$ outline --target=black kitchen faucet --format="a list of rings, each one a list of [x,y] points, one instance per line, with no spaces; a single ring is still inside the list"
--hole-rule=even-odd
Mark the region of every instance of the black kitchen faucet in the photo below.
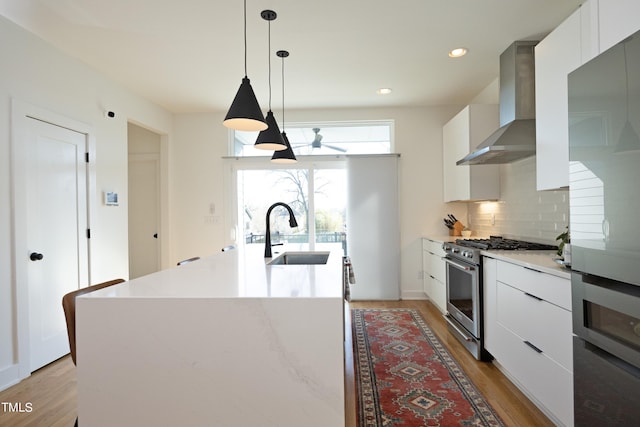
[[[271,244],[270,221],[270,215],[272,210],[277,206],[283,206],[288,210],[289,214],[289,223],[292,228],[299,226],[294,215],[293,211],[290,206],[282,202],[277,202],[272,205],[268,208],[266,215],[266,224],[265,243],[265,247],[264,258],[272,258]]]

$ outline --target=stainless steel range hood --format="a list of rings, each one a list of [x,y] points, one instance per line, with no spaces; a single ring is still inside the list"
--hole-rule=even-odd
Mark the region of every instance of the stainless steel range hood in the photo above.
[[[493,164],[508,163],[535,155],[536,149],[535,112],[535,71],[534,48],[538,41],[516,41],[500,55],[500,128],[490,136],[471,153],[455,163],[459,165]]]

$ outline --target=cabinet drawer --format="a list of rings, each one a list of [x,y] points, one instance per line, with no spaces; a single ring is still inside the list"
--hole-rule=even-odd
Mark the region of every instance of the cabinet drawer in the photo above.
[[[573,426],[573,378],[570,372],[542,353],[538,353],[525,344],[523,339],[499,324],[496,329],[499,344],[498,355],[494,355],[500,364],[508,373],[514,379],[566,426]]]
[[[439,257],[444,257],[445,253],[443,249],[442,248],[443,243],[442,242],[425,239],[424,243],[423,244],[423,249],[424,249]]]
[[[441,242],[434,241],[427,239],[423,239],[423,267],[426,275],[431,276],[443,283],[446,281],[446,268],[445,263],[442,258],[443,258],[445,254]]]
[[[508,285],[497,282],[497,322],[523,339],[528,341],[572,373],[572,321],[571,312],[542,300],[538,299]]]
[[[444,314],[446,313],[446,286],[443,282],[436,279],[433,279],[431,283],[431,291],[430,298],[433,303],[438,307],[440,311]]]
[[[433,277],[440,282],[445,283],[446,281],[446,265],[444,261],[441,256],[430,254],[430,271]]]
[[[497,267],[497,280],[543,299],[551,303],[571,311],[571,286],[569,280],[513,264],[507,262],[499,261]]]

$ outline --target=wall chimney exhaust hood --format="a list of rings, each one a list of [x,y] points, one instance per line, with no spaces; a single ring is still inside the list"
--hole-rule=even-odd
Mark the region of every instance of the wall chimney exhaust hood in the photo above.
[[[500,55],[500,128],[491,135],[471,153],[455,163],[459,165],[494,164],[508,163],[534,155],[536,151],[535,96],[535,70],[534,49],[539,41],[516,41]]]

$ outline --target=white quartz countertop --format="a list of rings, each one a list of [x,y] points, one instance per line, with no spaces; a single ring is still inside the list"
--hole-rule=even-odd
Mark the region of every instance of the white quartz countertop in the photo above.
[[[562,266],[553,259],[559,257],[555,251],[517,251],[495,250],[482,250],[481,255],[497,259],[533,269],[567,279],[570,279],[570,274],[571,270]],[[430,240],[440,242],[455,242],[461,236],[453,236],[442,235],[438,236],[430,236],[424,237]],[[478,238],[486,238],[482,236],[472,236],[471,239]]]
[[[563,267],[553,260],[558,257],[556,251],[516,251],[493,250],[489,251],[481,251],[481,255],[508,262],[556,276],[570,280],[570,269]]]
[[[343,298],[342,279],[342,249],[334,245],[316,245],[315,251],[330,251],[328,262],[323,265],[269,265],[270,258],[264,258],[264,245],[255,244],[203,258],[193,262],[151,274],[80,296],[79,298],[263,298]],[[309,251],[307,245],[286,245],[273,247],[273,258],[287,251]]]

